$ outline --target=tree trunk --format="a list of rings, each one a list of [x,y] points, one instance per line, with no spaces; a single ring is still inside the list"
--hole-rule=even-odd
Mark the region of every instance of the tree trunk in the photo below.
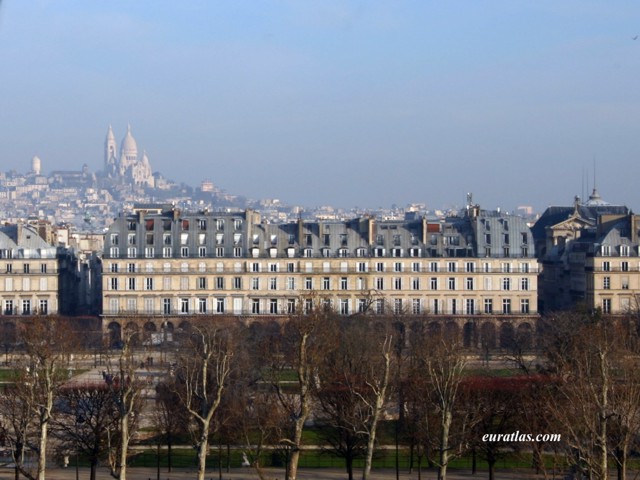
[[[295,428],[293,442],[293,446],[291,450],[290,458],[287,466],[287,470],[286,475],[289,480],[296,480],[297,474],[297,470],[301,451],[300,447],[302,442],[302,434],[304,425],[304,421],[306,417],[304,418],[300,417],[295,423]]]
[[[372,460],[375,443],[377,425],[386,400],[386,392],[389,381],[391,361],[391,355],[387,350],[384,354],[384,369],[382,381],[376,393],[371,424],[369,430],[365,462],[365,467],[363,471],[362,480],[367,480],[369,476],[372,466]]]
[[[90,480],[96,480],[97,468],[98,461],[96,458],[92,458],[90,464]]]
[[[203,422],[202,427],[202,432],[200,438],[200,443],[198,449],[198,471],[197,476],[198,480],[204,480],[206,472],[206,462],[208,449],[209,426],[208,422]]]
[[[129,439],[129,422],[128,415],[125,411],[125,414],[121,417],[120,421],[121,439],[118,478],[118,480],[126,480],[127,468],[127,458]]]
[[[452,422],[452,415],[451,411],[447,410],[443,412],[442,421],[442,428],[440,442],[439,462],[438,473],[438,480],[446,480],[447,469],[449,458],[449,449],[448,444],[450,427]]]
[[[495,465],[496,461],[494,460],[488,460],[489,468],[489,480],[494,480],[495,474]]]
[[[349,456],[347,456],[346,461],[346,465],[347,469],[348,477],[349,480],[353,480],[353,459]]]
[[[48,427],[48,420],[46,420],[41,426],[39,445],[37,472],[37,480],[45,480],[46,472],[47,445]]]

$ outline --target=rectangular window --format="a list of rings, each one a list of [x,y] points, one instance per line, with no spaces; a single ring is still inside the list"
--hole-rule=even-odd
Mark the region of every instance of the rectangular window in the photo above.
[[[347,277],[341,277],[340,284],[340,289],[343,290],[347,290],[348,288],[348,281]]]
[[[451,314],[457,314],[457,300],[455,299],[451,299],[450,302],[450,306],[451,306],[450,310]]]
[[[180,289],[183,290],[188,290],[189,288],[189,277],[180,277]]]
[[[475,263],[471,262],[467,262],[466,265],[466,272],[469,273],[473,273],[475,270]]]
[[[255,277],[251,279],[251,289],[254,290],[258,290],[260,289],[259,282],[259,278],[257,277]]]
[[[376,271],[379,272],[384,272],[384,263],[380,262],[379,262],[377,263],[376,264]]]
[[[349,300],[347,299],[340,299],[340,314],[344,315],[348,315],[349,313]]]
[[[412,272],[414,272],[419,273],[421,270],[421,264],[418,262],[413,262],[412,265]]]
[[[313,286],[312,278],[310,277],[306,277],[305,280],[305,289],[308,290],[312,290]]]
[[[379,290],[384,290],[384,280],[382,277],[378,277],[377,279],[376,277],[376,289]]]
[[[412,278],[412,289],[415,290],[419,290],[420,288],[420,278],[416,277]]]
[[[330,288],[330,279],[329,277],[325,277],[323,278],[322,289],[325,290],[329,290]]]
[[[431,277],[430,280],[430,289],[433,290],[438,290],[438,281],[437,277]]]
[[[110,284],[111,290],[118,290],[118,278],[116,277],[112,277],[110,280]],[[10,291],[11,290],[7,288],[6,290]]]
[[[456,263],[454,262],[448,262],[448,272],[456,272]]]
[[[397,272],[402,272],[403,268],[402,269],[403,265],[401,262],[395,262],[394,265],[394,271]]]
[[[13,300],[5,300],[4,309],[5,316],[6,315],[10,315],[14,314],[14,307]]]
[[[171,282],[171,277],[167,276],[165,277],[163,277],[163,290],[170,290],[172,289]]]
[[[189,312],[189,299],[187,298],[181,298],[180,301],[180,312],[183,314],[188,314]]]
[[[269,302],[269,313],[273,314],[277,314],[278,312],[278,304],[277,299],[270,299]]]
[[[166,315],[171,314],[171,299],[169,298],[164,298],[163,301],[163,314],[165,314]]]
[[[503,304],[502,313],[505,314],[511,314],[511,299],[503,299]]]
[[[521,290],[526,291],[530,290],[529,289],[529,279],[527,278],[521,278]]]
[[[269,289],[272,290],[277,290],[277,278],[275,277],[271,277],[269,280]]]
[[[418,315],[422,313],[421,310],[421,300],[419,299],[413,299],[412,302],[412,312],[414,315]]]
[[[202,314],[206,313],[207,311],[207,303],[206,298],[199,298],[198,301],[198,312]]]
[[[609,277],[604,277],[603,280],[603,289],[607,290],[611,288],[611,278]]]
[[[399,315],[403,313],[403,303],[402,299],[394,299],[394,314]]]
[[[603,313],[607,314],[611,313],[611,299],[603,299],[602,304],[602,309]]]
[[[397,290],[401,290],[402,288],[402,280],[400,277],[396,277],[395,279],[394,277],[394,289]]]
[[[510,278],[504,277],[502,283],[502,289],[506,291],[510,290]]]
[[[47,273],[47,265],[45,264],[41,264],[40,272],[43,273]]]
[[[290,314],[294,314],[296,311],[296,300],[294,299],[287,299],[287,313]]]
[[[243,289],[242,288],[242,278],[240,277],[234,277],[233,280],[233,288],[237,290]]]
[[[22,303],[22,313],[23,315],[27,315],[31,314],[31,300],[23,300]]]
[[[530,308],[529,299],[521,299],[520,305],[521,303],[521,313],[526,314],[530,313]]]
[[[464,312],[468,315],[472,315],[475,314],[475,300],[473,299],[466,299],[466,305],[465,303],[466,312]]]
[[[484,299],[484,313],[487,314],[492,314],[493,312],[493,303],[492,299]]]
[[[260,314],[260,303],[259,299],[252,299],[252,313],[255,314]]]
[[[153,290],[153,278],[151,277],[147,277],[145,280],[145,289],[148,290]]]
[[[605,261],[603,262],[602,263],[602,270],[605,271],[610,271],[610,263],[609,261]]]
[[[466,280],[466,289],[469,290],[474,290],[474,278],[472,277],[467,277]]]
[[[358,304],[357,308],[359,313],[364,313],[367,309],[367,300],[365,299],[358,299]]]
[[[288,277],[287,280],[287,290],[295,290],[295,278],[293,277]]]
[[[456,288],[456,281],[455,277],[449,277],[448,280],[448,289],[451,290],[455,290]]]
[[[203,258],[206,257],[206,247],[200,246],[198,249],[198,251],[199,257]]]
[[[621,271],[626,272],[630,271],[629,270],[629,262],[627,261],[622,261],[621,264]]]
[[[48,313],[48,300],[44,299],[43,299],[39,301],[39,313],[42,315],[47,315]]]
[[[438,272],[438,263],[436,262],[430,262],[430,271],[433,272]]]
[[[215,281],[215,285],[217,290],[223,290],[224,288],[224,277],[216,277]]]
[[[206,277],[198,277],[197,282],[197,288],[200,289],[206,289]]]
[[[509,263],[503,263],[501,264],[502,272],[507,273],[511,272],[511,264]]]
[[[221,314],[225,312],[225,300],[226,299],[218,297],[220,298],[216,298],[216,313],[217,313]]]

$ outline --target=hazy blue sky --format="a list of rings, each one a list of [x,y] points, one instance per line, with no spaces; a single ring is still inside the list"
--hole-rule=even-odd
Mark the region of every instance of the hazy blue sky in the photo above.
[[[542,0],[493,1],[191,0],[170,2],[161,0],[3,0],[0,15],[0,169],[28,170],[33,154],[41,156],[44,171],[79,168],[85,162],[93,171],[102,168],[104,137],[111,123],[120,142],[130,121],[139,146],[148,152],[153,168],[174,179],[196,185],[205,177],[227,191],[255,198],[276,197],[293,204],[375,207],[421,201],[434,208],[463,203],[467,191],[485,208],[571,203],[573,195],[582,193],[585,168],[592,186],[593,161],[597,162],[597,183],[603,198],[640,210],[640,37],[640,3],[636,1]]]

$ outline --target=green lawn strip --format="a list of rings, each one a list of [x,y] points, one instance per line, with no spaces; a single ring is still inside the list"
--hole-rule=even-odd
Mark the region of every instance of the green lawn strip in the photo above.
[[[305,449],[302,453],[299,464],[300,468],[345,468],[344,460],[326,449]],[[514,452],[507,455],[496,463],[496,471],[517,469],[529,471],[534,471],[531,452],[522,453]],[[183,449],[173,449],[172,456],[172,467],[177,468],[196,468],[196,453],[194,449]],[[150,449],[134,453],[128,464],[132,467],[155,467],[158,463],[157,449]],[[396,452],[394,448],[375,451],[373,462],[373,469],[394,469],[396,465]],[[284,467],[286,460],[282,450],[268,450],[262,453],[260,462],[263,467]],[[220,451],[216,445],[212,445],[207,461],[207,468],[218,468],[219,462],[225,469],[227,465],[227,451],[224,445]],[[553,455],[549,453],[544,455],[544,462],[548,471],[552,470],[555,462],[557,472],[567,468],[561,455],[554,460]],[[471,470],[472,464],[472,457],[469,455],[454,459],[450,464],[450,468],[460,470]],[[408,448],[399,448],[398,453],[398,460],[399,468],[403,471],[407,471],[410,466],[410,454]],[[244,449],[235,448],[230,451],[230,468],[238,468],[242,467]],[[166,469],[168,464],[166,448],[160,451],[160,467]],[[478,456],[476,463],[477,469],[481,471],[489,470],[487,462]],[[364,459],[359,459],[354,462],[354,468],[361,469],[364,465]],[[428,462],[423,458],[422,465],[423,470],[429,470]],[[417,471],[417,459],[413,458],[413,469]]]

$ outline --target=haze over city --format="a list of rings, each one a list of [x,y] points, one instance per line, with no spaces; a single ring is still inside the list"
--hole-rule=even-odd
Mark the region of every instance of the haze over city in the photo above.
[[[539,211],[549,204],[570,204],[574,195],[588,195],[596,164],[598,188],[605,200],[638,209],[640,198],[635,179],[640,151],[640,96],[637,81],[640,71],[640,7],[636,2],[568,1],[480,2],[380,1],[131,2],[21,1],[3,1],[0,12],[0,132],[0,169],[28,170],[32,155],[41,157],[44,170],[80,168],[86,162],[93,171],[102,168],[104,135],[110,123],[121,139],[128,122],[153,160],[153,167],[168,177],[194,185],[207,178],[226,190],[255,198],[276,197],[293,204],[373,207],[421,201],[434,208],[462,202],[467,191],[486,208],[532,205]]]

